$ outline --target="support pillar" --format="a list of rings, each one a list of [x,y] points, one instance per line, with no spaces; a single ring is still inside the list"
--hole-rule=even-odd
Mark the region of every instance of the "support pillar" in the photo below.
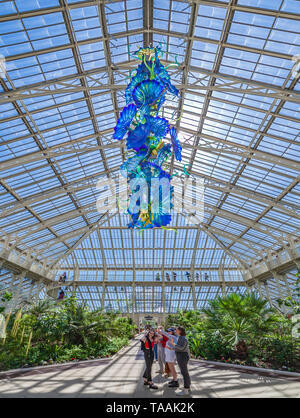
[[[161,311],[164,315],[165,313],[166,304],[165,297],[165,274],[163,274],[162,279],[162,290],[161,288],[162,294],[162,307]]]
[[[77,289],[77,285],[76,283],[78,282],[80,273],[79,271],[79,267],[77,264],[74,270],[73,280],[72,289],[72,293],[75,294],[76,294]]]
[[[196,310],[197,310],[197,302],[196,298],[195,283],[195,278],[193,273],[192,291],[193,303],[193,309]]]

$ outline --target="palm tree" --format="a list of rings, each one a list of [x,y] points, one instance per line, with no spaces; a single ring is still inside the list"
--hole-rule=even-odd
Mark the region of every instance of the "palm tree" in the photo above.
[[[39,318],[44,314],[50,311],[57,309],[57,305],[55,301],[51,298],[47,298],[49,299],[38,300],[35,304],[34,303],[28,311],[38,319]]]
[[[258,297],[255,293],[245,294],[247,295],[232,294],[218,298],[209,302],[209,307],[203,310],[207,318],[205,325],[206,329],[212,331],[217,331],[224,340],[229,343],[238,351],[242,350],[245,354],[248,349],[247,345],[256,339],[261,337],[264,333],[268,332],[277,321],[278,317],[274,313],[273,309],[269,307],[267,301]]]

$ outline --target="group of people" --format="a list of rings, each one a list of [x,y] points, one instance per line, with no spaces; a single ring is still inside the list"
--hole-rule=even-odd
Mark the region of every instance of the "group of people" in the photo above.
[[[170,282],[171,281],[177,281],[177,274],[174,272],[173,271],[172,278],[171,277],[169,273],[166,273],[166,281]],[[189,272],[185,272],[185,275],[188,281],[192,281],[191,273]],[[195,281],[201,281],[201,278],[199,273],[196,273],[195,277]],[[156,282],[157,281],[161,281],[160,273],[157,273],[155,277]],[[205,273],[203,279],[206,281],[210,280],[209,279],[209,277],[207,273]]]
[[[152,376],[152,366],[154,361],[156,348],[157,350],[157,357],[159,369],[156,371],[166,378],[172,376],[172,380],[167,384],[171,388],[179,388],[178,378],[175,366],[176,360],[183,378],[184,386],[182,391],[176,393],[176,395],[182,396],[190,394],[191,379],[188,370],[188,364],[190,357],[189,347],[185,330],[182,326],[168,328],[165,332],[161,326],[156,329],[151,328],[146,330],[145,334],[141,339],[141,348],[144,353],[146,368],[143,376],[145,385],[154,390],[159,388],[153,383]]]
[[[67,278],[66,273],[65,271],[61,276],[60,274],[59,281],[61,283],[65,283]]]
[[[59,292],[57,298],[59,300],[63,300],[65,297],[65,290],[64,292],[63,288],[59,288]],[[65,272],[61,275],[60,276],[58,282],[61,283],[65,283],[67,278],[66,272]]]

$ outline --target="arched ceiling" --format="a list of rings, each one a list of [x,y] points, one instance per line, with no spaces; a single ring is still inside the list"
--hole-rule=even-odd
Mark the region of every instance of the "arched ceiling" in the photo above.
[[[65,269],[77,267],[88,276],[92,268],[114,270],[115,278],[122,263],[137,274],[151,268],[154,272],[163,264],[171,270],[202,269],[213,272],[220,264],[231,267],[232,278],[237,268],[246,267],[261,261],[266,254],[275,254],[285,248],[293,248],[299,244],[300,202],[299,123],[298,115],[300,99],[299,78],[295,72],[295,57],[299,53],[299,3],[293,0],[233,0],[229,1],[203,0],[127,0],[119,1],[33,0],[27,1],[16,0],[0,3],[0,52],[5,58],[6,71],[0,79],[0,148],[0,210],[1,244],[5,251],[33,252],[30,255],[52,269],[59,262]],[[164,44],[166,63],[174,62],[176,56],[181,66],[169,69],[174,83],[180,90],[179,110],[183,115],[177,123],[183,148],[182,163],[171,161],[171,171],[181,173],[186,165],[192,175],[204,179],[206,205],[202,224],[189,226],[182,215],[174,214],[172,226],[178,232],[155,230],[140,233],[128,230],[126,215],[98,214],[95,202],[100,192],[95,187],[99,180],[115,177],[125,157],[124,143],[112,140],[113,129],[120,112],[125,104],[124,93],[130,70],[139,65],[128,53],[142,45]],[[174,112],[174,103],[168,102],[164,110],[165,118]]]

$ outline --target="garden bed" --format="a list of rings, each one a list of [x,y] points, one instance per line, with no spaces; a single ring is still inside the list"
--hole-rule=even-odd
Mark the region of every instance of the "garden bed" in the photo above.
[[[115,349],[110,350],[110,354],[100,355],[96,357],[85,357],[84,355],[80,355],[78,359],[70,356],[70,358],[65,357],[65,361],[61,359],[57,361],[51,360],[53,359],[47,360],[46,358],[41,362],[34,363],[34,362],[23,363],[26,360],[20,359],[20,368],[11,368],[8,366],[12,363],[5,363],[1,362],[0,377],[1,379],[1,374],[8,371],[21,370],[32,370],[38,368],[44,370],[48,368],[53,368],[61,366],[73,366],[74,364],[85,363],[90,363],[106,360],[110,360],[118,353],[123,349],[128,346],[129,340],[124,339],[123,343],[119,344]],[[79,351],[80,347],[74,346],[77,352]],[[67,350],[73,352],[71,347]],[[13,364],[18,365],[18,360]],[[107,349],[104,351],[107,352]]]
[[[116,313],[107,313],[100,311],[91,311],[85,306],[72,297],[62,303],[57,304],[49,300],[44,300],[24,311],[20,310],[6,317],[6,338],[0,342],[0,372],[16,369],[27,369],[39,366],[46,367],[83,361],[90,361],[107,358],[118,352],[127,345],[136,332],[136,328],[129,317],[123,318]]]
[[[177,325],[183,325],[186,329],[190,347],[191,355],[196,359],[215,362],[219,364],[230,364],[239,367],[252,367],[258,370],[277,370],[281,372],[291,372],[300,373],[300,340],[295,331],[295,322],[291,313],[286,315],[269,306],[267,301],[259,298],[255,293],[242,295],[232,294],[210,301],[207,307],[201,311],[181,311],[168,316],[166,326]],[[300,308],[296,303],[288,308],[294,308],[294,316],[300,313]]]
[[[104,364],[108,364],[121,354],[128,348],[129,344],[132,340],[129,340],[127,344],[122,347],[116,352],[113,355],[95,359],[79,360],[70,361],[63,363],[57,363],[53,364],[41,365],[29,367],[23,367],[15,369],[12,369],[0,372],[0,380],[13,378],[22,376],[39,374],[62,370],[67,370],[73,368],[81,368],[95,366],[95,367]]]

